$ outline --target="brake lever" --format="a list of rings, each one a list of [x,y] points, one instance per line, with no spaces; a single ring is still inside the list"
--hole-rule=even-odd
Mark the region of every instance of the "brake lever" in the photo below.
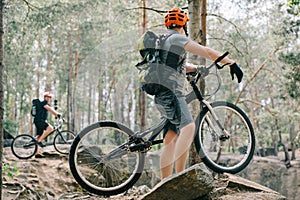
[[[207,76],[209,73],[209,69],[204,66],[198,66],[197,68],[197,72],[203,77]]]

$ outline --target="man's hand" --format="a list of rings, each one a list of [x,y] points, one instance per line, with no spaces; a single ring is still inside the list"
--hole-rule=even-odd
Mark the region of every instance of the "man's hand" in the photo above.
[[[59,113],[57,113],[57,118],[60,119],[62,115]]]
[[[195,72],[197,71],[197,68],[198,66],[191,63],[187,63],[185,64],[186,72],[186,73]]]
[[[239,84],[242,80],[243,76],[243,72],[239,66],[235,63],[231,65],[230,66],[230,73],[233,81],[234,80],[234,76],[235,74],[238,80],[238,82]]]

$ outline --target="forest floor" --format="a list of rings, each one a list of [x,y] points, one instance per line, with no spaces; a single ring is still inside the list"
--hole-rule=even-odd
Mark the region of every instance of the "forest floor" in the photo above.
[[[44,158],[33,158],[26,160],[21,160],[15,157],[11,152],[10,148],[5,148],[3,159],[5,163],[9,163],[11,168],[17,170],[18,172],[12,174],[12,177],[4,170],[2,195],[4,200],[31,199],[29,200],[38,199],[46,200],[63,199],[89,199],[94,200],[92,199],[130,200],[134,200],[149,192],[150,189],[146,186],[138,188],[134,188],[125,194],[109,197],[104,197],[94,196],[90,194],[83,193],[81,188],[74,179],[69,168],[68,157],[55,152],[52,146],[50,146],[43,149],[46,155]],[[296,158],[300,158],[300,151],[299,148],[296,152]],[[283,161],[284,159],[284,154],[280,152],[279,159]]]
[[[7,173],[8,169],[4,174],[3,179],[2,199],[7,200],[27,200],[40,199],[45,200],[64,199],[85,199],[94,200],[92,199],[131,200],[137,199],[142,195],[149,192],[149,188],[145,187],[131,189],[126,195],[123,194],[110,197],[101,197],[82,192],[81,188],[74,179],[69,169],[68,156],[56,153],[52,146],[44,147],[43,151],[46,157],[42,158],[33,158],[26,160],[20,160],[14,156],[9,148],[4,148],[4,154],[3,159],[5,163],[9,163],[11,169],[17,170],[17,172],[13,172],[12,177]]]

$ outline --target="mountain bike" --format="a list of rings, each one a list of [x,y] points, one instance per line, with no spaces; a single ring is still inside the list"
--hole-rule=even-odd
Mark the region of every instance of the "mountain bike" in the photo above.
[[[146,153],[154,145],[162,143],[163,139],[157,139],[168,120],[163,119],[158,123],[146,130],[135,132],[121,123],[114,121],[100,121],[88,126],[81,131],[74,140],[71,147],[69,157],[69,165],[74,178],[83,188],[92,193],[99,195],[115,195],[126,191],[136,183],[142,174],[144,166]],[[255,135],[250,121],[242,109],[229,102],[220,101],[209,103],[201,93],[198,88],[197,83],[200,77],[207,77],[214,67],[219,80],[216,92],[219,90],[221,82],[217,70],[225,67],[218,64],[228,53],[228,51],[207,67],[203,66],[198,68],[197,72],[187,74],[187,79],[194,90],[186,96],[186,100],[189,104],[193,100],[198,99],[202,107],[202,110],[197,117],[195,121],[196,127],[194,142],[197,151],[201,159],[208,168],[218,173],[237,173],[244,169],[249,163],[253,156],[255,148]]]
[[[11,146],[11,150],[12,152],[17,158],[22,159],[28,159],[32,157],[37,153],[38,147],[39,146],[43,147],[47,146],[41,143],[38,143],[37,139],[32,136],[28,134],[22,134],[17,136],[16,136],[12,142]],[[54,133],[56,133],[53,140],[53,144],[56,151],[62,154],[68,154],[70,149],[71,144],[74,139],[76,135],[72,131],[66,130],[61,130],[64,120],[61,118],[55,121],[54,129],[53,130],[47,137]]]

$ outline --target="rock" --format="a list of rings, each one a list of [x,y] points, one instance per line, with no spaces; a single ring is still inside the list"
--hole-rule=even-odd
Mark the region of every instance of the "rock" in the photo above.
[[[214,184],[214,188],[210,193],[210,199],[227,200],[241,200],[239,199],[248,200],[258,199],[275,200],[281,200],[288,199],[277,192],[271,189],[254,182],[248,180],[238,176],[226,173],[222,175],[221,174],[215,179]]]
[[[211,173],[207,169],[204,164],[200,163],[191,167],[184,171],[176,175],[170,177],[165,180],[154,187],[150,192],[140,199],[147,200],[158,200],[156,199],[165,200],[191,200],[202,197],[206,196],[212,189],[213,177]]]
[[[206,169],[205,165],[201,163],[193,166],[181,173],[171,177],[167,179],[160,183],[156,186],[147,194],[142,197],[141,200],[154,200],[158,199],[163,200],[170,200],[174,199],[179,200],[211,199],[226,200],[241,200],[239,199],[248,200],[258,199],[275,200],[283,200],[287,198],[277,192],[266,187],[238,176],[233,175],[229,174],[217,174],[214,180],[211,172]]]
[[[225,195],[216,199],[221,200],[252,200],[256,199],[263,200],[282,200],[286,199],[285,197],[276,195],[277,194],[263,193],[259,192],[255,193],[251,192],[241,192],[231,195]]]

